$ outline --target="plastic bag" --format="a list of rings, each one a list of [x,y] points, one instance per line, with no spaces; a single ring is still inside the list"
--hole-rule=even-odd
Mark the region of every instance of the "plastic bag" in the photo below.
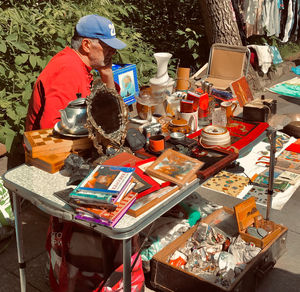
[[[124,291],[123,280],[123,264],[122,264],[113,272],[106,282],[102,282],[99,286],[94,292],[120,292]],[[131,266],[134,265],[131,274],[131,291],[133,292],[137,292],[144,291],[144,282],[145,280],[143,271],[142,267],[142,263],[141,256],[136,253],[131,258]],[[137,261],[135,263],[135,260],[138,255]]]
[[[14,232],[14,219],[13,212],[11,206],[10,197],[8,191],[3,185],[3,181],[1,177],[0,178],[0,241],[5,239],[11,236]]]

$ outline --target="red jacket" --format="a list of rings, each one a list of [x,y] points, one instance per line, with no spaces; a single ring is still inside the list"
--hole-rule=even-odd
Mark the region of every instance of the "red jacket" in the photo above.
[[[53,128],[56,123],[60,120],[60,114],[59,110],[65,108],[69,102],[77,98],[76,93],[81,93],[82,97],[87,97],[90,93],[90,89],[92,80],[91,67],[86,66],[76,52],[69,47],[66,47],[52,58],[48,64],[41,73],[36,81],[31,99],[29,105],[26,122],[26,131],[40,129]]]

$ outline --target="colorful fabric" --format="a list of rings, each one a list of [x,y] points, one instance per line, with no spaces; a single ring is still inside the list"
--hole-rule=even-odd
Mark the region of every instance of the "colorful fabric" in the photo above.
[[[60,120],[60,114],[59,110],[65,108],[69,102],[77,98],[76,94],[80,92],[82,97],[87,97],[90,93],[90,86],[92,81],[91,68],[85,65],[77,53],[69,47],[66,47],[52,58],[48,64],[39,76],[35,84],[32,96],[29,105],[26,123],[26,131],[40,129],[53,128],[56,123]]]
[[[300,79],[299,77],[295,77],[295,78],[282,82],[271,87],[268,90],[272,92],[286,96],[294,97],[296,98],[300,98]]]

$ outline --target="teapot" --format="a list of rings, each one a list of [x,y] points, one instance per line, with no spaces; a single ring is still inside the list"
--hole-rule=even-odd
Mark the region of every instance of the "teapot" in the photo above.
[[[168,129],[171,133],[174,132],[179,132],[181,133],[186,134],[190,133],[191,129],[191,128],[188,122],[184,119],[178,118],[179,119],[174,118],[176,119],[171,120],[169,124]]]
[[[61,116],[61,127],[67,132],[71,134],[78,135],[83,135],[88,133],[88,131],[85,127],[86,122],[87,118],[87,111],[86,100],[85,98],[81,98],[81,95],[77,95],[77,99],[73,100],[74,101],[69,102],[66,108],[60,110]]]

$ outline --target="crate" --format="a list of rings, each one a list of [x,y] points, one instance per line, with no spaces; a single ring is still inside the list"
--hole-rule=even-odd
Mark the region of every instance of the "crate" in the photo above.
[[[63,137],[53,132],[53,129],[39,129],[41,130],[28,131],[24,133],[24,143],[27,150],[30,154],[31,158],[38,158],[42,156],[47,156],[51,154],[56,154],[65,153],[73,151],[77,151],[77,152],[91,148],[92,142],[88,137],[80,138],[75,138]]]
[[[154,288],[162,291],[191,292],[206,291],[204,292],[219,291],[236,291],[251,292],[255,291],[257,277],[263,276],[271,268],[275,265],[276,261],[286,250],[287,228],[280,225],[280,233],[254,258],[250,261],[240,275],[236,277],[233,283],[227,288],[215,283],[211,282],[177,267],[168,264],[169,257],[179,248],[184,246],[186,242],[193,234],[198,226],[194,226],[181,236],[172,242],[156,254],[152,259],[150,263],[151,267],[151,284]],[[222,230],[230,236],[238,236],[238,229],[233,210],[225,207],[223,207],[200,221],[210,225],[215,226]]]
[[[58,171],[63,167],[65,159],[69,156],[70,152],[53,154],[32,158],[29,152],[25,149],[25,162],[26,164],[34,166],[43,170],[50,173],[54,173]]]
[[[281,231],[281,226],[271,221],[264,220],[262,216],[256,207],[255,197],[251,197],[246,200],[235,206],[234,207],[235,214],[237,222],[239,233],[243,239],[247,242],[253,242],[257,247],[263,248],[267,246],[270,242],[276,238]],[[251,226],[258,228],[262,228],[270,230],[268,235],[261,239],[258,238],[251,235],[246,232],[247,228]]]
[[[120,94],[124,101],[127,105],[130,105],[136,102],[135,95],[139,95],[139,89],[137,75],[137,69],[135,64],[113,64],[112,68],[113,72],[114,80],[120,87]]]

